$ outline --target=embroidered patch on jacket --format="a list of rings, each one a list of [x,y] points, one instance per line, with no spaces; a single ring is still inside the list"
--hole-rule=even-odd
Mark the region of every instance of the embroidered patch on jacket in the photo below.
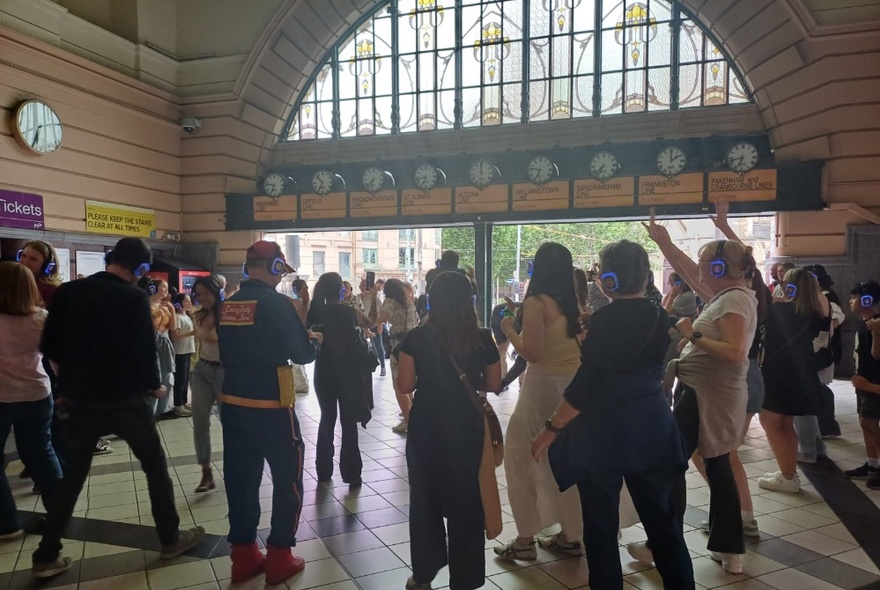
[[[257,302],[255,301],[227,301],[221,306],[220,325],[229,325],[236,326],[253,325],[255,321],[255,313]]]

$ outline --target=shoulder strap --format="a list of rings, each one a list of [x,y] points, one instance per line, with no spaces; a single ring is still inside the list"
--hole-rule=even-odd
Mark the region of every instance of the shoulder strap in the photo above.
[[[475,405],[478,410],[482,412],[482,403],[479,395],[469,380],[468,376],[461,368],[453,356],[445,350],[444,352],[455,370],[458,374],[458,378],[467,391],[469,397]]]

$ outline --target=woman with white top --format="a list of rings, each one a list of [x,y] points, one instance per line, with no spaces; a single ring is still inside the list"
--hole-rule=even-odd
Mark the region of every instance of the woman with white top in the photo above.
[[[192,372],[191,380],[192,400],[192,413],[195,449],[198,463],[202,466],[202,478],[195,492],[202,493],[215,489],[212,471],[210,424],[210,420],[214,404],[219,402],[224,375],[224,370],[220,360],[216,323],[219,318],[220,306],[222,302],[220,284],[212,277],[200,277],[195,282],[192,290],[195,301],[201,308],[194,314],[195,328],[194,332],[199,344],[199,358]]]
[[[184,293],[178,293],[171,298],[175,311],[175,325],[171,332],[171,338],[175,353],[175,366],[173,400],[174,407],[173,411],[177,417],[188,417],[193,414],[188,407],[188,397],[191,374],[191,358],[195,351],[195,339],[193,331],[193,323],[189,313],[192,308],[192,302],[190,296]]]
[[[44,506],[48,504],[63,474],[51,443],[50,427],[53,413],[53,402],[48,375],[43,367],[39,344],[47,312],[40,307],[41,300],[33,274],[26,266],[13,262],[1,262],[0,267],[0,439],[4,444],[13,427],[18,454],[29,469],[34,482],[41,489]],[[22,527],[5,472],[0,477],[0,539],[9,539],[22,534]]]

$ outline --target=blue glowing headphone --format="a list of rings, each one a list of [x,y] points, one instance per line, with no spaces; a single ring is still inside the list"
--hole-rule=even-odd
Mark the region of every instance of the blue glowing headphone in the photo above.
[[[874,303],[874,299],[872,295],[868,294],[860,296],[860,302],[863,308],[868,308],[873,307]]]
[[[723,251],[727,240],[720,240],[716,247],[713,258],[710,262],[710,266],[709,270],[712,277],[719,278],[724,277],[727,273],[727,265],[723,258]]]
[[[527,270],[527,278],[531,278],[533,273],[534,267],[534,261],[530,260],[528,261]]]
[[[346,289],[344,286],[340,289],[339,294],[339,300],[340,302],[344,301]]]
[[[158,288],[159,282],[154,279],[150,279],[150,282],[145,286],[146,290],[149,295],[154,295],[158,292]]]
[[[129,268],[134,276],[139,279],[146,275],[151,269],[151,264],[148,262],[143,262],[135,266]],[[112,254],[113,250],[108,250],[105,255],[105,264],[108,265],[112,263],[113,256]]]
[[[46,242],[37,240],[36,242],[43,244],[46,248],[48,255],[41,266],[40,272],[44,275],[47,276],[51,275],[57,267],[57,265],[54,259],[53,250]],[[24,249],[22,248],[17,252],[16,259],[17,262],[21,262],[21,259],[24,253]]]
[[[283,275],[287,272],[285,271],[286,263],[282,258],[277,257],[267,262],[267,270],[274,275]],[[249,278],[249,275],[247,271],[247,267],[248,261],[245,261],[242,266],[242,273],[245,278]],[[255,262],[258,260],[253,260],[251,261]]]
[[[606,272],[600,275],[600,279],[604,288],[609,291],[614,292],[618,290],[620,286],[618,277],[616,273],[612,272]]]
[[[797,295],[798,290],[796,283],[787,283],[784,290],[786,296],[790,299],[794,299]]]

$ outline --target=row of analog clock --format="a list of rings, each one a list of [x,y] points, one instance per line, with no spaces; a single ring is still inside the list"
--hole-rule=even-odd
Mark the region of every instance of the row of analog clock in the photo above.
[[[758,148],[749,142],[741,142],[728,149],[724,162],[733,171],[743,173],[750,171],[757,165],[759,157]],[[687,163],[687,156],[682,149],[674,145],[668,145],[657,154],[656,168],[659,173],[668,177],[674,177],[683,171]],[[603,150],[594,154],[589,163],[589,172],[597,179],[603,181],[611,178],[622,168],[614,152]],[[483,188],[498,181],[501,175],[499,168],[487,160],[482,158],[474,161],[468,169],[468,178],[475,187]],[[527,169],[527,176],[535,185],[542,185],[559,176],[558,166],[548,157],[542,155],[532,158]],[[396,180],[390,173],[376,166],[365,169],[360,180],[364,191],[373,193],[394,188]],[[426,191],[445,184],[446,174],[432,163],[423,163],[414,170],[413,182],[417,188]],[[345,190],[345,181],[341,176],[323,168],[314,173],[311,179],[311,188],[316,193],[322,195]],[[262,187],[265,194],[274,197],[296,191],[296,182],[291,178],[279,173],[272,173],[265,178]]]

